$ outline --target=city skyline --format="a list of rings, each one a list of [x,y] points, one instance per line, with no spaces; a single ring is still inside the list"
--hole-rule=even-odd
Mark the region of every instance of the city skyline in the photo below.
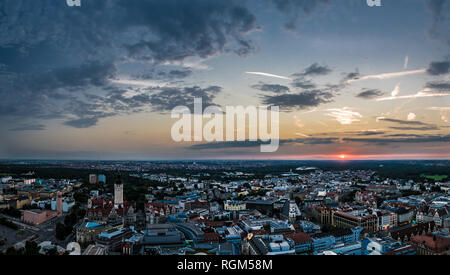
[[[369,7],[365,0],[355,0],[338,2],[323,0],[305,2],[285,0],[211,1],[202,0],[188,1],[82,1],[82,7],[68,7],[65,1],[6,1],[0,3],[0,83],[1,159],[128,159],[132,160],[177,159],[325,159],[348,160],[371,159],[449,159],[450,64],[449,1],[414,0],[382,1],[382,7]],[[275,153],[259,153],[260,142],[173,142],[169,132],[175,120],[170,117],[171,110],[178,105],[191,106],[195,97],[200,97],[207,106],[267,105],[280,107],[280,149]]]

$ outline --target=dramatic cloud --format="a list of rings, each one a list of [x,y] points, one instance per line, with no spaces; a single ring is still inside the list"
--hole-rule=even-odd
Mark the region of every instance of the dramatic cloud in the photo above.
[[[155,110],[169,109],[159,106],[170,89],[161,92],[161,98],[149,94],[128,98],[119,93],[111,94],[112,84],[128,85],[118,80],[121,65],[136,64],[142,65],[148,73],[134,72],[132,81],[155,80],[175,81],[189,77],[193,73],[191,69],[165,68],[176,63],[182,64],[190,58],[204,59],[224,53],[234,53],[242,57],[256,50],[248,34],[257,29],[255,16],[238,0],[220,1],[198,0],[185,1],[169,0],[113,0],[83,1],[82,7],[68,8],[65,1],[43,0],[38,1],[16,0],[5,0],[0,2],[0,97],[0,116],[46,119],[63,118],[65,125],[78,128],[84,128],[96,125],[100,118],[141,110],[143,105],[155,102]],[[172,102],[186,102],[171,95]],[[189,88],[173,88],[186,92]],[[208,103],[211,96],[206,95]],[[185,98],[183,92],[179,98]]]
[[[430,124],[419,121],[411,120],[402,120],[381,117],[377,118],[377,121],[384,121],[397,124],[404,125],[408,125],[409,127],[400,127],[394,126],[388,128],[395,130],[408,131],[428,131],[439,130],[440,128],[434,124]],[[412,126],[421,126],[419,127],[411,127]],[[408,116],[409,119],[412,116]]]
[[[450,61],[446,60],[448,61],[436,62],[431,62],[427,70],[427,73],[434,76],[439,75],[448,74],[450,69]]]
[[[3,100],[0,103],[0,115],[5,116],[43,118],[57,118],[62,117],[67,114],[72,114],[64,104],[65,103],[72,105],[77,98],[80,92],[87,89],[96,89],[101,88],[109,83],[109,79],[115,76],[116,68],[112,63],[89,62],[76,67],[66,67],[33,73],[15,73],[4,75],[0,75],[0,94]]]
[[[319,8],[325,7],[331,4],[333,2],[330,0],[315,0],[311,1],[295,0],[271,0],[275,5],[278,10],[282,12],[288,16],[289,20],[285,25],[285,28],[289,30],[295,30],[299,22],[302,17],[310,15],[314,12]]]
[[[300,110],[318,106],[322,104],[328,103],[332,101],[333,96],[330,92],[326,92],[318,90],[312,90],[294,94],[286,94],[270,96],[263,96],[263,103],[269,105],[274,106],[278,106],[283,109],[287,109],[289,110],[296,109]]]
[[[209,106],[214,105],[213,100],[216,96],[216,95],[222,91],[222,88],[217,86],[212,86],[205,88],[201,88],[197,86],[192,87],[176,88],[167,87],[163,88],[152,88],[148,89],[153,93],[149,97],[149,101],[153,109],[154,110],[160,112],[167,112],[178,106],[185,106],[189,108],[193,113],[193,108],[194,98],[202,98],[202,103],[204,108]]]
[[[441,91],[450,93],[450,82],[446,81],[437,81],[435,82],[429,82],[426,84],[426,88],[428,88]]]
[[[332,72],[332,71],[328,66],[324,66],[317,64],[319,63],[314,63],[303,71],[302,73],[296,74],[293,76],[304,76],[302,77],[309,76],[315,76],[326,75]]]
[[[305,78],[300,77],[295,79],[294,80],[291,84],[294,87],[304,89],[313,89],[317,87],[312,81],[304,79]]]
[[[381,91],[376,89],[367,89],[357,95],[357,97],[365,99],[373,99],[384,95],[385,94]]]
[[[421,126],[426,125],[430,125],[428,124],[423,122],[417,121],[403,120],[393,119],[381,117],[377,118],[377,121],[384,121],[398,124],[405,125],[417,125]]]
[[[46,130],[46,127],[44,125],[40,124],[22,124],[22,125],[9,129],[9,131],[41,131]]]
[[[268,84],[260,83],[262,84],[253,85],[252,88],[255,89],[265,92],[269,92],[279,94],[286,93],[290,92],[290,91],[289,87],[283,85],[275,84]]]
[[[358,80],[360,77],[361,76],[358,70],[357,70],[354,72],[344,74],[344,76],[341,82],[343,83],[347,83],[349,82]]]
[[[223,51],[233,51],[239,54],[243,54],[253,51],[251,41],[246,40],[244,36],[255,28],[255,17],[237,1],[218,1],[200,0],[184,1],[168,0],[164,1],[154,0],[131,0],[85,1],[81,7],[69,9],[63,1],[44,0],[36,2],[32,2],[24,0],[4,0],[0,5],[0,9],[7,20],[2,20],[1,37],[0,46],[20,45],[25,49],[46,43],[61,47],[66,51],[81,50],[89,54],[98,54],[102,56],[111,56],[113,50],[126,50],[129,57],[158,61],[182,60],[190,56],[207,57]]]
[[[98,121],[98,118],[94,117],[90,118],[86,118],[70,120],[63,123],[68,126],[70,126],[76,128],[80,128],[80,129],[84,128],[88,128],[96,125]]]

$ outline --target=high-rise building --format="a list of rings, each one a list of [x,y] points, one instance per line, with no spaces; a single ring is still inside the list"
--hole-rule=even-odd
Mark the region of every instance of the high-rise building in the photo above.
[[[97,174],[90,174],[89,177],[89,183],[92,184],[97,184],[99,179],[98,178]]]
[[[116,208],[123,208],[123,184],[121,178],[120,173],[119,173],[116,180],[114,187],[114,204]]]
[[[102,174],[99,174],[98,177],[98,182],[106,183],[106,176]]]

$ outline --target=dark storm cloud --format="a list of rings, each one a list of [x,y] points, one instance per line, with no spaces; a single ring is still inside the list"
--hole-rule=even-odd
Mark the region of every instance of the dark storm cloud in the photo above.
[[[153,62],[154,67],[166,62],[181,61],[190,57],[206,58],[215,55],[232,52],[238,55],[245,55],[255,51],[252,41],[246,39],[248,33],[256,29],[255,18],[238,0],[222,1],[198,0],[185,1],[169,0],[111,0],[83,1],[82,7],[68,8],[65,1],[43,0],[38,1],[16,0],[5,0],[0,2],[0,94],[2,100],[0,104],[0,116],[21,117],[32,117],[44,119],[67,118],[65,125],[80,128],[90,127],[96,124],[100,118],[116,115],[122,112],[135,112],[142,109],[144,105],[154,102],[157,110],[168,110],[173,102],[181,102],[189,88],[175,88],[169,97],[168,90],[160,91],[161,98],[155,95],[137,95],[131,98],[124,97],[122,92],[111,94],[109,80],[118,74],[115,64],[124,61]],[[177,69],[166,71],[157,69],[155,74],[146,76],[153,79],[173,80],[185,78],[193,74],[191,70]],[[211,98],[210,91],[206,91],[205,100],[210,103]],[[180,100],[177,99],[176,91],[181,91]],[[169,106],[163,107],[165,101]]]
[[[296,109],[300,110],[305,109],[312,107],[316,107],[322,104],[328,103],[332,101],[333,96],[330,92],[318,90],[311,90],[293,94],[286,94],[270,96],[263,96],[263,103],[269,105],[274,106],[278,106],[283,109],[289,109],[287,110]]]
[[[302,77],[309,76],[315,76],[326,75],[332,72],[332,71],[329,67],[325,65],[324,66],[317,64],[319,63],[314,63],[305,69],[302,73],[296,74],[293,75],[296,76],[304,76]]]
[[[291,85],[294,87],[304,89],[313,89],[317,87],[312,81],[304,79],[305,78],[300,77],[300,78],[295,78]]]
[[[251,86],[254,89],[259,90],[265,92],[270,92],[278,94],[286,93],[290,92],[290,91],[289,87],[283,85],[275,84],[269,84],[261,83],[259,84],[258,84]]]
[[[177,80],[181,80],[193,75],[194,72],[190,69],[177,69],[175,70],[154,70],[139,74],[134,77],[135,78],[139,80],[161,80],[166,81]]]
[[[14,73],[7,75],[0,75],[0,94],[2,99],[0,102],[0,115],[9,117],[32,118],[50,119],[59,118],[63,118],[68,115],[77,115],[81,112],[84,116],[93,110],[86,109],[87,106],[94,106],[87,103],[81,104],[78,99],[80,93],[86,89],[100,89],[109,82],[110,78],[114,77],[117,68],[111,63],[90,62],[79,66],[56,68],[51,70],[33,73]],[[85,108],[73,108],[80,104]]]
[[[367,89],[357,95],[356,97],[362,98],[365,99],[373,99],[384,95],[385,94],[381,91],[377,89]]]
[[[295,30],[297,27],[300,20],[303,16],[309,16],[319,8],[326,7],[333,2],[330,0],[271,0],[274,4],[277,9],[288,16],[289,20],[285,25],[285,28],[289,30]]]
[[[216,86],[210,86],[206,88],[203,88],[196,86],[192,87],[188,87],[178,88],[174,87],[152,88],[148,89],[153,93],[149,97],[149,101],[154,111],[163,112],[167,112],[178,106],[185,106],[190,108],[191,112],[193,111],[194,98],[202,98],[202,104],[204,108],[209,106],[214,105],[213,101],[217,94],[221,92],[223,88]]]
[[[434,82],[429,82],[426,84],[426,88],[428,88],[436,90],[450,92],[450,82],[444,81],[436,81]]]
[[[361,75],[360,74],[358,70],[357,70],[354,72],[344,74],[343,78],[341,82],[346,82],[351,80],[355,80],[359,79]]]
[[[46,127],[44,125],[40,124],[22,124],[22,125],[9,129],[9,131],[41,131],[46,130]]]
[[[84,118],[71,120],[64,122],[65,125],[70,126],[76,128],[88,128],[96,125],[98,121],[98,118],[94,117],[90,118]]]
[[[413,125],[422,126],[431,125],[426,123],[418,121],[412,121],[402,120],[386,118],[378,118],[378,120],[383,121],[400,124],[403,125]]]
[[[450,69],[450,61],[446,60],[448,61],[436,62],[431,62],[428,69],[427,70],[428,74],[436,76],[439,75],[448,74]]]
[[[206,57],[226,50],[243,53],[252,51],[252,42],[245,40],[245,34],[255,28],[255,17],[237,1],[220,1],[198,0],[185,1],[169,0],[109,0],[85,1],[80,8],[67,8],[65,1],[42,0],[38,1],[16,0],[5,0],[0,3],[0,9],[4,15],[0,30],[0,46],[18,46],[26,56],[32,47],[45,41],[61,49],[72,53],[81,52],[92,57],[98,55],[105,57],[115,56],[122,50],[126,50],[131,57],[160,61],[181,60],[189,56]]]

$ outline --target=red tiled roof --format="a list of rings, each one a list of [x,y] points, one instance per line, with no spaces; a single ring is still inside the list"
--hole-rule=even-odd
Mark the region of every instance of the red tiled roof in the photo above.
[[[288,238],[292,239],[296,244],[311,242],[312,242],[312,240],[310,236],[307,233],[303,232],[295,232],[297,233],[284,234],[285,237]]]
[[[423,244],[427,247],[426,248],[436,253],[439,253],[445,251],[450,245],[450,238],[444,238],[438,235],[437,235],[435,239],[433,234],[429,234],[425,235],[417,235],[412,238],[412,242],[416,244]]]

